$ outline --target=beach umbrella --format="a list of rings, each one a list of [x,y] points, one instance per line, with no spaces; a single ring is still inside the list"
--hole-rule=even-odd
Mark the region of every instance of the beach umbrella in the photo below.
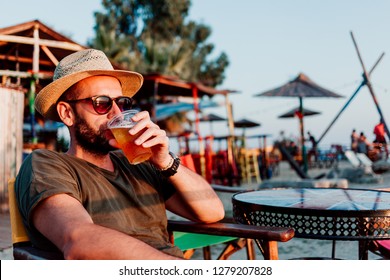
[[[281,86],[276,88],[259,94],[255,94],[254,96],[259,97],[291,97],[299,99],[299,110],[298,115],[300,122],[300,134],[302,150],[302,157],[304,161],[304,171],[307,172],[307,162],[304,141],[303,106],[303,98],[338,98],[342,97],[342,96],[322,87],[315,83],[304,74],[300,73],[296,78]]]
[[[200,118],[199,119],[200,122],[209,122],[210,124],[210,134],[213,134],[213,128],[212,123],[214,122],[223,121],[227,121],[227,119],[219,116],[215,114],[211,113],[210,114],[204,115]]]
[[[245,136],[245,130],[248,128],[258,127],[262,125],[261,124],[250,120],[245,118],[239,120],[234,122],[234,126],[237,128],[243,128],[243,136]]]
[[[261,126],[261,124],[250,120],[245,118],[239,120],[234,122],[234,126],[237,128],[241,128],[243,129],[242,138],[242,147],[245,147],[245,132],[247,128],[250,128],[257,127]]]
[[[278,118],[290,118],[299,117],[300,115],[300,108],[298,107],[295,108],[283,114],[278,116]],[[303,108],[303,116],[306,116],[304,117],[320,114],[320,112],[315,111],[305,108]]]
[[[224,118],[212,113],[205,115],[200,118],[199,120],[202,121],[206,121],[210,122],[217,121],[226,121],[226,118]]]
[[[255,127],[261,126],[261,124],[250,120],[245,118],[239,120],[234,122],[234,126],[238,128],[243,128],[243,129]]]

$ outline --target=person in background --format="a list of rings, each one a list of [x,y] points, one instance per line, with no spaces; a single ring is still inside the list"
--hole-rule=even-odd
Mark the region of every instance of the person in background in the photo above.
[[[365,132],[361,132],[358,139],[357,148],[357,152],[359,153],[363,153],[367,155],[368,155],[368,151],[371,145],[371,144],[368,140],[364,133]]]
[[[351,150],[355,152],[357,152],[358,144],[359,135],[357,134],[356,129],[353,129],[350,137],[351,139]]]
[[[381,118],[379,123],[375,126],[373,132],[375,136],[373,143],[378,144],[380,148],[383,147],[385,152],[386,160],[388,157],[388,151],[387,142],[385,136],[385,125],[383,119]]]
[[[309,139],[308,139],[311,143],[311,148],[308,153],[308,155],[309,161],[313,156],[314,158],[314,162],[317,162],[318,155],[317,146],[317,142],[314,136],[309,131],[307,132]]]
[[[70,146],[66,154],[47,150],[35,150],[24,161],[15,182],[15,189],[19,207],[24,223],[33,246],[43,250],[60,253],[65,259],[183,259],[181,250],[170,243],[167,228],[166,209],[192,221],[208,223],[216,222],[224,217],[224,209],[222,203],[210,185],[199,175],[180,164],[180,159],[169,151],[169,139],[164,131],[152,122],[147,111],[142,111],[133,116],[133,121],[139,122],[127,133],[134,135],[141,131],[141,135],[135,140],[135,144],[152,150],[152,157],[146,162],[132,166],[124,155],[107,126],[107,122],[120,112],[132,108],[132,96],[140,89],[144,79],[139,73],[114,69],[104,53],[93,49],[88,49],[71,54],[60,61],[55,70],[53,81],[39,92],[35,101],[36,110],[49,120],[61,121],[68,127],[70,135]]]

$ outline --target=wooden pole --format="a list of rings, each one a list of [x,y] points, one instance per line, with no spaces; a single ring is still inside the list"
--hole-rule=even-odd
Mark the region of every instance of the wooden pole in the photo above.
[[[233,118],[232,107],[228,97],[228,95],[226,95],[225,98],[225,103],[227,114],[228,124],[229,132],[229,136],[227,139],[227,145],[228,161],[230,167],[233,163],[234,145],[234,122]]]
[[[200,131],[199,122],[200,124],[199,116],[198,95],[198,89],[196,85],[192,85],[192,93],[194,102],[195,120],[195,126],[198,137],[199,148],[200,162],[201,175],[205,178],[206,178],[206,170],[205,153],[205,149],[202,137]]]
[[[359,86],[355,91],[350,98],[342,108],[333,120],[325,130],[318,140],[317,143],[317,144],[323,139],[326,134],[330,129],[342,113],[348,106],[360,90],[365,84],[366,86],[366,79],[363,79],[363,80]],[[370,75],[383,57],[384,55],[384,53],[382,53],[382,54],[374,65],[371,69],[369,73],[369,75]]]
[[[381,109],[379,105],[379,103],[374,93],[374,91],[372,85],[370,81],[369,76],[366,70],[361,56],[356,42],[353,35],[352,30],[351,32],[351,36],[361,64],[363,69],[363,76],[365,80],[365,82],[368,88],[371,95],[376,106],[377,110],[384,125],[387,136],[390,138],[390,132],[386,123]]]
[[[39,73],[39,54],[40,50],[39,45],[39,26],[37,23],[34,27],[34,29],[33,38],[34,42],[33,47],[34,45],[33,52],[33,64],[32,66],[33,70],[33,74],[35,74]]]
[[[158,91],[159,81],[157,78],[154,82],[153,95],[153,105],[151,111],[151,117],[154,122],[157,122],[156,110],[157,104]]]
[[[303,112],[303,99],[300,95],[299,100],[299,108],[300,114],[299,119],[300,127],[301,145],[301,149],[303,165],[303,169],[304,173],[307,173],[308,169],[306,153],[304,133]]]

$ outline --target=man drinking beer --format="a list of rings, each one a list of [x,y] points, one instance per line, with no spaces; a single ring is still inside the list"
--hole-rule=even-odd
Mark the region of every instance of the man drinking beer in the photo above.
[[[143,76],[136,72],[115,70],[103,52],[91,48],[71,54],[60,61],[55,71],[53,81],[39,92],[35,101],[36,110],[47,119],[63,122],[68,128],[70,133],[70,147],[66,153],[60,153],[47,150],[35,150],[25,159],[16,180],[15,188],[20,210],[32,244],[40,249],[60,253],[67,259],[182,259],[181,251],[170,243],[168,239],[166,209],[191,220],[209,223],[219,221],[224,215],[223,205],[209,184],[200,176],[180,164],[180,160],[169,151],[169,140],[164,131],[151,121],[149,114],[145,111],[139,112],[131,118],[137,124],[127,131],[131,136],[143,131],[134,141],[135,145],[152,150],[152,154],[148,161],[135,165],[130,164],[122,152],[107,125],[114,115],[132,108],[132,97],[142,85]]]

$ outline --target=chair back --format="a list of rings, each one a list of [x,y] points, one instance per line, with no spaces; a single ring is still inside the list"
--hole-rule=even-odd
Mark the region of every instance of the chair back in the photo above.
[[[8,181],[9,207],[11,227],[11,232],[13,247],[13,256],[15,260],[44,260],[48,259],[53,260],[64,260],[62,253],[58,252],[46,251],[33,247],[30,242],[27,232],[23,223],[21,214],[20,214],[16,198],[14,185],[16,180],[13,178]]]
[[[15,244],[29,241],[29,237],[28,236],[21,217],[16,199],[15,190],[14,183],[15,185],[15,178],[13,178],[8,181],[9,209],[12,235],[12,240],[13,244]]]
[[[354,167],[358,167],[362,164],[361,163],[357,156],[356,157],[356,153],[352,151],[345,151],[345,153],[344,154],[347,159],[352,165]]]
[[[365,154],[363,153],[357,153],[356,155],[362,166],[364,166],[371,167],[373,163],[371,159]]]

